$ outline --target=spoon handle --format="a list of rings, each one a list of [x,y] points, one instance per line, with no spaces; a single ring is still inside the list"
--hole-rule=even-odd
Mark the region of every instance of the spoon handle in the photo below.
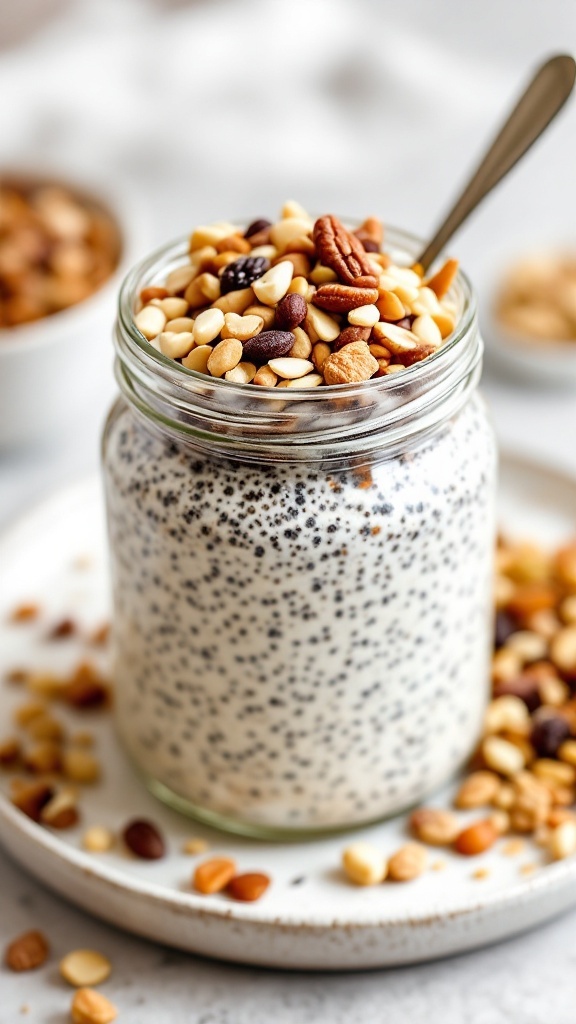
[[[462,223],[481,201],[521,158],[543,132],[567,100],[573,88],[576,75],[576,64],[573,58],[567,55],[558,55],[545,62],[537,71],[469,182],[417,261],[426,270]]]

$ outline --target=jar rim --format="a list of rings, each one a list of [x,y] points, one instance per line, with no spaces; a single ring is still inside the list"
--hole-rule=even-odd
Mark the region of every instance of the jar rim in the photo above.
[[[121,284],[118,303],[118,314],[123,327],[129,334],[132,341],[145,356],[151,358],[158,366],[181,376],[182,380],[190,379],[206,382],[206,375],[183,366],[154,347],[137,328],[134,319],[133,303],[147,276],[153,281],[156,273],[165,266],[166,260],[189,255],[188,236],[181,236],[155,250],[137,263],[127,274]],[[455,348],[469,329],[477,312],[476,294],[467,275],[459,266],[454,283],[463,297],[463,308],[451,337],[433,354],[405,369],[400,374],[402,381],[419,379],[438,360],[446,361],[445,357]],[[332,385],[308,389],[294,388],[298,402],[320,400],[336,393],[342,396],[378,386],[378,390],[393,390],[398,384],[395,373],[361,382]],[[287,397],[275,387],[261,386],[255,388],[252,384],[238,383],[210,377],[211,385],[229,392],[235,390],[245,396],[247,391],[262,393],[267,400],[274,396],[285,403]],[[421,238],[410,232],[386,225],[386,237],[392,240],[394,246],[420,251],[424,243]],[[347,224],[354,223],[352,219],[344,218],[343,223]],[[442,264],[442,253],[435,263]]]

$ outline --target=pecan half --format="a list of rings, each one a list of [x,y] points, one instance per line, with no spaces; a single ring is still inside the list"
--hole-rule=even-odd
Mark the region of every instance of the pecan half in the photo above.
[[[318,218],[314,226],[313,236],[320,262],[335,271],[341,280],[348,284],[363,288],[376,288],[377,282],[368,255],[359,239],[349,232],[335,216],[328,215]]]
[[[314,303],[321,308],[334,312],[347,312],[361,306],[375,303],[378,298],[378,292],[376,288],[359,287],[337,283],[328,283],[318,288],[314,297]]]

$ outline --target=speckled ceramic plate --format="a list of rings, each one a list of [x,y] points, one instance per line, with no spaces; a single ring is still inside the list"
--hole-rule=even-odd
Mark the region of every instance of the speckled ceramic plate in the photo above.
[[[440,851],[430,859],[442,865],[413,882],[361,889],[348,884],[339,871],[340,852],[347,839],[341,836],[306,843],[268,844],[219,834],[176,815],[149,795],[128,765],[114,737],[108,715],[89,715],[105,772],[102,784],[86,790],[82,800],[82,827],[63,833],[51,832],[30,822],[0,794],[0,839],[17,861],[49,886],[87,910],[127,930],[179,948],[234,961],[297,969],[358,969],[421,961],[472,948],[509,936],[540,923],[576,903],[576,858],[546,866],[535,847],[515,857],[504,856],[501,846],[472,861]],[[108,615],[104,531],[98,482],[88,481],[59,495],[31,514],[0,541],[0,671],[18,665],[64,670],[76,662],[81,651],[73,639],[56,644],[44,640],[49,624],[70,611],[88,631]],[[534,465],[507,457],[502,465],[501,522],[514,535],[533,536],[551,544],[573,532],[576,512],[576,481]],[[202,897],[190,891],[190,876],[197,859],[181,854],[183,839],[192,835],[206,837],[213,853],[233,854],[241,870],[265,870],[274,882],[260,903],[237,904],[222,896]],[[104,824],[116,830],[133,816],[153,818],[168,837],[169,856],[158,862],[137,861],[120,849],[95,856],[81,850],[81,831],[90,824]],[[403,818],[356,832],[392,852],[405,838]],[[6,625],[7,614],[18,602],[34,598],[45,609],[40,622],[20,627]],[[17,687],[5,685],[0,691],[0,715],[8,721],[11,706],[22,699]],[[486,878],[473,877],[478,868],[487,869]],[[448,792],[437,795],[440,806],[450,797]],[[76,712],[73,727],[83,727]]]

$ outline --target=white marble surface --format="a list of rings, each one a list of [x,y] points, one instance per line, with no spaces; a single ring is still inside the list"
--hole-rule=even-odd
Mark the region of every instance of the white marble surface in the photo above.
[[[467,0],[405,0],[400,6],[373,0],[172,0],[21,0],[0,7],[0,94],[11,98],[0,106],[3,160],[92,165],[125,179],[142,200],[152,243],[170,237],[211,216],[272,213],[284,197],[292,194],[312,209],[332,208],[355,214],[377,211],[389,220],[426,234],[537,59],[567,46],[576,36],[576,9],[572,0]],[[266,1024],[273,1015],[280,1024],[426,1020],[433,1024],[499,1024],[505,1022],[570,1024],[574,1019],[574,913],[534,933],[498,947],[438,964],[353,976],[293,975],[214,964],[138,941],[88,918],[48,893],[0,854],[0,944],[27,927],[40,927],[50,936],[56,955],[78,946],[98,947],[114,960],[114,974],[105,987],[127,1024]],[[547,138],[462,233],[455,248],[480,288],[503,251],[553,239],[573,239],[576,102],[554,125]],[[40,449],[0,456],[0,522],[7,523],[43,495],[97,466],[99,428],[113,388],[111,380],[72,428]],[[576,471],[576,394],[522,387],[487,373],[484,385],[502,443]],[[57,1024],[66,1020],[69,997],[52,965],[33,975],[15,976],[0,967],[0,1024]]]

